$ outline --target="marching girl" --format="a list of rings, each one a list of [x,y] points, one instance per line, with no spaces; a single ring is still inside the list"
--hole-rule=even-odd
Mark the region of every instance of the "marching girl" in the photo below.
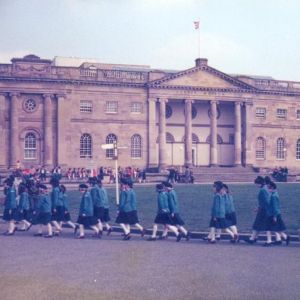
[[[63,213],[61,217],[61,220],[59,224],[60,228],[62,228],[62,224],[65,223],[69,225],[70,227],[74,229],[74,234],[75,232],[76,226],[71,220],[70,214],[69,211],[68,198],[66,192],[66,188],[64,185],[60,185],[59,188],[60,189],[59,200],[60,201],[62,205],[62,209]]]
[[[184,227],[185,224],[179,213],[179,206],[178,197],[176,192],[173,188],[172,184],[168,182],[162,182],[165,187],[166,192],[168,199],[168,203],[170,211],[172,223],[172,225],[174,225],[178,228],[179,232],[183,234],[183,238],[184,236],[187,241],[190,239],[190,234]],[[167,229],[162,233],[162,238],[164,238],[167,234]],[[177,240],[181,239],[182,235],[180,234],[181,235],[177,236]]]
[[[51,181],[50,182],[52,186],[51,198],[52,212],[52,223],[56,229],[55,234],[58,235],[61,233],[61,228],[59,224],[59,222],[63,221],[64,217],[64,213],[63,204],[60,197],[59,181],[56,177],[52,177]]]
[[[79,186],[79,190],[82,196],[81,197],[78,220],[77,222],[79,225],[79,234],[78,239],[83,239],[85,236],[84,228],[89,227],[93,229],[95,233],[93,237],[100,237],[99,234],[99,230],[97,226],[97,221],[95,217],[94,218],[93,203],[89,190],[88,192],[88,186],[85,184],[80,184]],[[77,228],[76,227],[75,234],[77,230]]]
[[[289,245],[290,241],[290,236],[285,233],[286,227],[284,221],[282,220],[281,213],[279,197],[276,184],[274,182],[270,182],[268,183],[268,187],[270,194],[270,203],[268,212],[268,228],[271,232],[275,232],[276,240],[273,244],[277,245],[281,245],[282,243],[282,239],[285,241],[287,246]]]
[[[257,238],[260,231],[266,231],[267,235],[267,242],[264,244],[267,246],[271,245],[272,241],[271,236],[271,232],[267,230],[267,217],[268,219],[267,212],[270,201],[270,195],[265,184],[265,180],[262,176],[258,176],[255,180],[254,183],[260,188],[258,196],[258,207],[256,210],[257,214],[254,222],[253,227],[252,233],[249,239],[245,239],[245,243],[246,242],[250,244],[253,244],[257,242]]]
[[[27,231],[31,228],[32,224],[31,215],[31,208],[29,196],[27,186],[23,183],[22,182],[19,186],[19,196],[20,196],[18,208],[18,221],[20,221],[23,225],[21,229],[18,229],[18,231]]]
[[[237,225],[237,221],[234,203],[232,195],[230,193],[228,186],[225,184],[223,184],[224,195],[223,195],[225,202],[225,216],[226,226],[233,232],[234,236],[233,240],[232,238],[231,241],[233,243],[237,242],[239,241],[238,234]]]
[[[14,186],[14,177],[10,176],[12,177],[7,178],[4,183],[6,184],[4,188],[5,199],[4,208],[3,220],[7,221],[9,225],[8,224],[8,229],[6,233],[3,234],[7,236],[11,236],[15,233],[16,229],[15,222],[17,215],[17,211],[16,190]]]
[[[47,238],[51,238],[53,237],[53,233],[51,223],[51,216],[52,218],[51,211],[51,201],[47,191],[47,186],[43,184],[42,184],[40,185],[39,186],[39,192],[38,201],[36,209],[38,209],[33,211],[33,214],[36,215],[36,222],[39,226],[38,231],[34,236],[43,236],[43,230],[43,225],[47,226],[47,234],[43,237]]]
[[[102,236],[103,228],[103,227],[100,215],[104,216],[103,215],[104,208],[103,205],[103,199],[100,194],[100,188],[98,184],[97,179],[96,177],[93,177],[89,178],[89,181],[92,186],[91,191],[90,191],[93,202],[94,216],[97,220],[97,226],[99,230],[99,235]]]
[[[164,187],[161,183],[156,185],[157,197],[157,204],[158,208],[156,217],[154,221],[152,236],[148,238],[148,241],[156,241],[157,239],[156,234],[157,236],[158,225],[160,224],[164,225],[165,228],[169,229],[174,232],[177,237],[177,241],[180,241],[181,237],[180,233],[176,227],[171,225],[172,223],[168,202],[168,197],[164,191]]]
[[[220,230],[225,229],[227,233],[229,233],[232,239],[236,239],[232,231],[228,228],[227,227],[225,217],[225,200],[223,194],[223,183],[220,181],[215,181],[213,187],[214,196],[213,199],[213,204],[211,212],[211,218],[209,226],[210,226],[210,232],[207,238],[208,242],[212,244],[216,243],[216,230]]]

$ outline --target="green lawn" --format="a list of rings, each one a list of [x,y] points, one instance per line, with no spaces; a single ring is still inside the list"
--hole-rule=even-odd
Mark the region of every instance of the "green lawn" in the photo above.
[[[179,198],[180,206],[180,212],[187,226],[191,230],[207,230],[210,217],[210,212],[212,200],[212,190],[211,185],[188,185],[180,184],[175,186]],[[230,186],[234,198],[238,220],[238,226],[241,232],[250,232],[255,215],[253,211],[257,202],[256,197],[259,189],[253,184],[234,184]],[[300,227],[300,184],[288,184],[279,184],[278,189],[280,195],[282,210],[282,216],[290,233],[295,233]],[[156,195],[154,186],[140,186],[136,185],[135,188],[137,196],[138,206],[138,211],[141,224],[148,228],[151,227],[156,213]],[[69,190],[68,193],[73,220],[77,219],[80,196],[79,192],[74,190]],[[115,195],[115,190],[112,188],[107,188],[111,206],[110,210],[112,221],[114,221],[116,216]]]

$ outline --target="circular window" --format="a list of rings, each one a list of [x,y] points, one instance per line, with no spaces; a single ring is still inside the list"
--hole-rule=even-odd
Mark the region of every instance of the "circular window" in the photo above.
[[[172,110],[171,106],[167,104],[166,107],[166,111],[165,115],[167,119],[171,117],[172,115]]]
[[[221,113],[219,108],[217,106],[217,119],[219,119]],[[211,110],[209,107],[208,111],[208,115],[210,119],[211,117]]]
[[[197,115],[197,110],[194,105],[193,107],[192,105],[192,119],[195,119]]]
[[[33,99],[27,99],[24,103],[24,109],[28,112],[32,112],[36,110],[37,106],[37,104],[35,100]]]

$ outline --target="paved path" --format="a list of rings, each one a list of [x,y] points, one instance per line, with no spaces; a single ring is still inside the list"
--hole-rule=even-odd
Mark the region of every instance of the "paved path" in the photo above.
[[[234,245],[224,241],[216,245],[209,245],[198,240],[176,243],[172,237],[167,241],[145,242],[138,236],[134,236],[131,241],[121,241],[119,233],[114,233],[112,237],[105,237],[101,240],[89,239],[90,231],[85,240],[75,240],[70,229],[66,229],[63,236],[50,239],[33,237],[32,232],[18,233],[12,237],[0,236],[0,300],[31,299],[42,300],[93,299],[132,300],[141,299],[145,300],[210,299],[299,299],[300,289],[300,243],[293,243],[288,247],[283,246],[277,247],[265,248],[260,245],[253,246],[244,244]]]

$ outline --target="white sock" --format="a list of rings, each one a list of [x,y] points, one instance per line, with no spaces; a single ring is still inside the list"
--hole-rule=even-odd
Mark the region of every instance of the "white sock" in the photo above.
[[[57,231],[61,231],[61,227],[59,225],[57,221],[52,221],[52,223],[56,229]]]
[[[238,233],[237,226],[234,225],[229,227],[232,232],[236,235],[238,235]]]
[[[120,225],[126,235],[130,233],[130,232],[125,224],[121,223]]]
[[[22,230],[26,230],[26,225],[25,220],[20,221],[22,222],[22,225],[20,229]]]
[[[256,239],[258,235],[258,231],[254,230],[253,229],[251,236],[250,235],[250,240],[255,240]]]
[[[111,227],[108,223],[104,223],[107,230],[109,230]]]
[[[267,239],[267,243],[271,243],[272,241],[271,231],[267,231],[266,233]]]
[[[24,224],[28,227],[27,228],[32,224],[26,220],[23,220]]]
[[[136,223],[135,226],[141,231],[143,231],[144,228],[138,223]]]
[[[215,239],[215,234],[216,228],[215,227],[211,227],[210,230],[210,231],[209,235],[211,240],[214,241]]]
[[[53,235],[52,228],[51,224],[49,222],[47,225],[48,235]]]
[[[84,227],[81,223],[79,226],[79,234],[80,236],[84,236]]]
[[[186,229],[182,226],[178,226],[179,230],[186,236],[188,233]]]
[[[222,230],[218,228],[217,230],[216,228],[216,238],[220,238],[221,236],[221,234]]]
[[[10,221],[9,224],[8,229],[8,233],[13,233],[14,229],[15,229],[15,225],[14,221]]]
[[[97,235],[99,232],[98,226],[94,225],[92,226],[90,226],[95,232]]]
[[[176,226],[170,225],[169,225],[166,232],[168,232],[168,228],[173,232],[174,232],[177,237],[179,234],[179,232]],[[165,236],[168,234],[164,235],[164,234],[163,232],[163,236]]]
[[[155,224],[154,223],[153,228],[152,238],[156,238],[158,227],[158,226],[159,225]]]
[[[281,241],[281,237],[280,233],[276,232],[275,231],[275,235],[276,241]]]
[[[71,221],[67,221],[67,224],[73,228],[74,230],[76,226],[72,221]]]
[[[230,238],[234,238],[234,233],[228,228],[226,228],[225,231],[228,233],[230,233],[228,234],[232,237]]]
[[[43,230],[43,225],[41,224],[39,224],[38,229],[38,234],[42,234]]]
[[[280,234],[283,238],[285,241],[287,238],[287,234],[283,232],[280,232]]]
[[[100,220],[98,220],[98,222],[97,227],[99,231],[103,231],[103,226]]]
[[[169,228],[172,226],[170,225],[166,226],[165,225],[163,232],[162,233],[162,237],[166,237],[168,234],[168,228]]]

